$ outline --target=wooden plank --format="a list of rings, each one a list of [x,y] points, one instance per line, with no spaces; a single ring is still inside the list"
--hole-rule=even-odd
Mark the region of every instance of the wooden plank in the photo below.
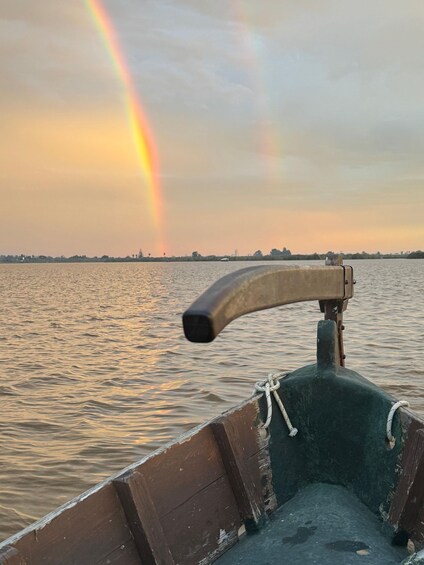
[[[26,565],[27,562],[24,560],[22,556],[17,549],[10,546],[7,546],[0,551],[0,565]]]
[[[260,450],[259,431],[257,427],[258,417],[258,405],[249,404],[238,410],[219,418],[210,423],[220,451],[241,516],[248,531],[257,529],[263,521],[265,513],[265,507],[263,498],[259,462],[257,457],[249,460],[249,456]]]
[[[262,494],[265,510],[267,515],[275,511],[278,507],[277,500],[274,490],[272,479],[272,468],[268,444],[268,438],[265,445],[260,451],[249,458],[249,465],[253,465],[258,466],[261,480],[262,490]]]
[[[261,498],[267,515],[277,509],[277,502],[272,483],[272,469],[269,450],[269,435],[266,430],[262,427],[263,423],[259,405],[259,397],[255,396],[223,416],[230,421],[237,420],[237,436],[234,440],[237,452],[244,461],[247,468],[246,473],[255,479],[253,481],[261,494]]]
[[[118,496],[112,484],[108,483],[99,489],[86,496],[82,495],[64,508],[36,523],[35,528],[13,544],[27,562],[39,565],[68,565],[80,565],[107,564],[107,556],[118,549],[132,542],[132,536]]]
[[[248,267],[229,274],[217,281],[197,299],[183,315],[183,324],[186,337],[193,342],[210,342],[233,320],[247,313],[292,303],[313,300],[344,300],[353,297],[353,271],[351,267],[327,267],[315,266],[302,267],[288,266],[264,266]]]
[[[212,431],[208,425],[193,435],[181,442],[177,442],[164,451],[149,459],[134,469],[141,471],[149,487],[150,495],[155,505],[156,511],[159,517],[163,516],[173,509],[179,506],[195,494],[209,485],[225,474],[225,469]]]
[[[247,401],[217,417],[212,422],[226,420],[229,426],[234,429],[234,433],[237,437],[237,450],[243,458],[247,458],[258,452],[267,443],[266,438],[267,434],[262,427],[262,420],[259,407],[259,397],[255,396]]]
[[[175,562],[186,565],[205,565],[212,562],[221,554],[238,541],[238,530],[242,523],[239,514],[237,504],[227,478],[223,476],[202,490],[162,518],[162,526]]]
[[[208,562],[209,556],[220,554],[228,547],[237,541],[237,533],[241,523],[238,509],[211,426],[205,426],[195,434],[177,443],[131,470],[131,472],[116,478],[114,484],[119,493],[138,545],[143,563],[184,563],[184,565],[199,563],[202,559]]]
[[[389,521],[399,529],[405,529],[408,531],[413,527],[417,517],[419,505],[422,501],[424,494],[424,434],[423,423],[416,419],[412,419],[409,425],[406,442],[403,451],[403,455],[401,465],[401,475],[392,502],[389,513]]]
[[[152,501],[146,481],[140,472],[131,471],[112,482],[117,490],[120,499],[133,535],[143,564],[150,565],[154,565],[158,563],[164,565],[174,565],[174,561],[170,552],[153,502]]]
[[[407,531],[407,523],[404,529],[408,532],[410,538],[413,542],[415,546],[416,550],[420,550],[424,548],[424,516],[423,499],[421,495],[421,505],[419,506],[415,521],[413,526]],[[421,473],[421,481],[424,481],[424,477]]]
[[[134,541],[135,540],[130,540],[116,549],[106,556],[106,559],[101,561],[100,564],[113,565],[140,565],[141,562],[139,553]],[[96,565],[100,565],[98,562]]]

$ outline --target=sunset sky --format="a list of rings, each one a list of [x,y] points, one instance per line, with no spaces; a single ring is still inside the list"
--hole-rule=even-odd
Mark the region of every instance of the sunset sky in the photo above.
[[[142,249],[144,253],[174,255],[199,253],[246,254],[285,246],[294,252],[357,251],[394,251],[424,249],[424,6],[422,0],[268,0],[264,3],[257,0],[2,0],[0,10],[0,254],[13,253],[62,255],[128,255]],[[134,111],[143,117],[137,147]],[[142,143],[150,146],[143,159]]]

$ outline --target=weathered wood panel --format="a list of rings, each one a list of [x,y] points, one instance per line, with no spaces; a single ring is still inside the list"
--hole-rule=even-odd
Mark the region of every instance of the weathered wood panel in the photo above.
[[[424,514],[423,501],[424,497],[422,491],[423,490],[422,486],[424,482],[424,474],[421,467],[420,472],[420,477],[421,485],[417,486],[417,490],[420,490],[419,497],[417,497],[416,504],[418,507],[418,511],[416,517],[415,523],[408,531],[405,526],[405,530],[409,533],[411,539],[414,543],[417,550],[420,549],[420,550],[424,548]]]
[[[401,424],[406,437],[400,464],[400,475],[397,487],[393,497],[389,513],[389,522],[394,525],[398,532],[405,532],[414,543],[417,549],[424,547],[424,422],[408,411],[402,409],[400,412]]]
[[[259,398],[257,395],[211,423],[218,422],[223,419],[229,423],[225,425],[233,437],[232,441],[237,458],[243,461],[244,471],[254,485],[255,496],[259,493],[258,505],[268,514],[276,510],[277,502],[272,482],[272,470],[269,449],[269,433],[262,427],[263,421],[260,413]]]
[[[408,423],[407,437],[405,442],[401,464],[401,471],[399,481],[392,502],[389,514],[389,519],[391,523],[399,528],[403,528],[408,529],[412,527],[417,518],[418,509],[417,504],[419,504],[424,491],[420,493],[420,482],[424,490],[424,478],[423,474],[424,456],[424,434],[423,423],[416,419],[411,419]]]
[[[260,467],[257,457],[249,458],[260,451],[262,443],[257,425],[259,418],[257,402],[245,405],[242,409],[236,410],[224,416],[213,421],[211,425],[236,499],[241,516],[248,530],[258,528],[264,517],[265,509],[261,480]]]
[[[34,530],[17,541],[13,545],[27,562],[36,565],[82,565],[107,564],[110,555],[117,551],[119,555],[124,553],[125,547],[129,546],[128,557],[120,561],[129,565],[140,565],[140,559],[134,562],[133,539],[118,497],[112,484],[107,484],[85,498],[76,499],[73,504],[54,515],[50,515],[38,523]]]
[[[162,516],[182,504],[197,492],[203,489],[225,474],[225,469],[211,429],[207,426],[200,429],[196,434],[181,442],[177,442],[164,451],[149,459],[136,469],[141,471],[149,488],[151,498],[154,502],[158,516]]]
[[[162,563],[169,565],[176,563],[193,564],[201,562],[208,563],[238,540],[237,533],[242,522],[238,509],[214,435],[210,426],[205,426],[196,433],[173,445],[114,480],[140,552],[144,564]]]
[[[198,492],[184,503],[162,517],[162,525],[170,548],[176,564],[193,565],[210,563],[238,540],[238,530],[241,524],[238,508],[226,475],[222,477]]]
[[[102,564],[111,565],[140,565],[141,562],[138,550],[133,539],[116,549],[111,553],[106,556],[106,558],[101,561]]]
[[[0,563],[3,565],[26,565],[27,563],[16,549],[12,547],[7,546],[2,550],[0,550]]]
[[[266,514],[268,515],[277,509],[277,501],[272,481],[272,470],[267,439],[264,447],[258,452],[249,457],[247,461],[248,472],[253,475],[257,473],[257,468],[259,471],[262,498]]]
[[[154,503],[151,499],[148,486],[143,476],[140,472],[129,472],[114,481],[114,485],[117,490],[136,544],[143,563],[147,565],[154,565],[157,563],[164,565],[174,565],[174,561],[171,554],[158,517]],[[167,493],[162,493],[166,496]]]
[[[113,480],[144,563],[162,563],[171,565],[175,563],[209,563],[238,540],[238,529],[242,524],[242,518],[256,525],[265,514],[265,498],[270,496],[271,480],[264,480],[264,473],[270,478],[269,456],[265,465],[266,456],[264,447],[267,443],[262,436],[257,426],[260,419],[257,399],[253,399],[201,428],[194,434],[176,443]]]

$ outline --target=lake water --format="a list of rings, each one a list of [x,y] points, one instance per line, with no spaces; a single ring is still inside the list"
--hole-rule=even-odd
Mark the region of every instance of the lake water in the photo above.
[[[180,315],[200,293],[216,279],[250,263],[197,263],[71,264],[0,265],[0,536],[6,537],[121,468],[129,464],[193,426],[217,414],[251,394],[255,381],[264,379],[271,369],[290,370],[314,361],[316,323],[321,317],[317,303],[297,304],[246,316],[232,323],[213,344],[192,344],[184,340]],[[409,400],[413,408],[424,416],[424,260],[371,260],[352,262],[357,283],[345,317],[346,366],[355,369],[401,399]]]

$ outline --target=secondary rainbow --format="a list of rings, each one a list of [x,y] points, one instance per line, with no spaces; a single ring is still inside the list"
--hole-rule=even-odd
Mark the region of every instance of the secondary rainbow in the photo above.
[[[246,71],[250,78],[251,86],[255,94],[255,101],[258,125],[257,136],[260,152],[263,160],[264,168],[270,184],[276,183],[279,185],[281,174],[279,160],[282,153],[282,149],[278,133],[273,120],[269,95],[270,89],[265,86],[267,82],[261,62],[263,56],[260,52],[255,40],[256,36],[254,29],[254,24],[249,21],[247,6],[240,0],[231,0],[230,5],[230,14],[236,25],[240,53],[243,58]]]
[[[162,201],[159,171],[158,156],[152,133],[136,89],[115,28],[104,6],[100,0],[87,0],[86,3],[115,68],[118,76],[124,87],[129,122],[140,166],[147,185],[148,199],[151,215],[160,239],[161,239],[162,209]],[[163,244],[161,240],[160,246],[163,253]]]

